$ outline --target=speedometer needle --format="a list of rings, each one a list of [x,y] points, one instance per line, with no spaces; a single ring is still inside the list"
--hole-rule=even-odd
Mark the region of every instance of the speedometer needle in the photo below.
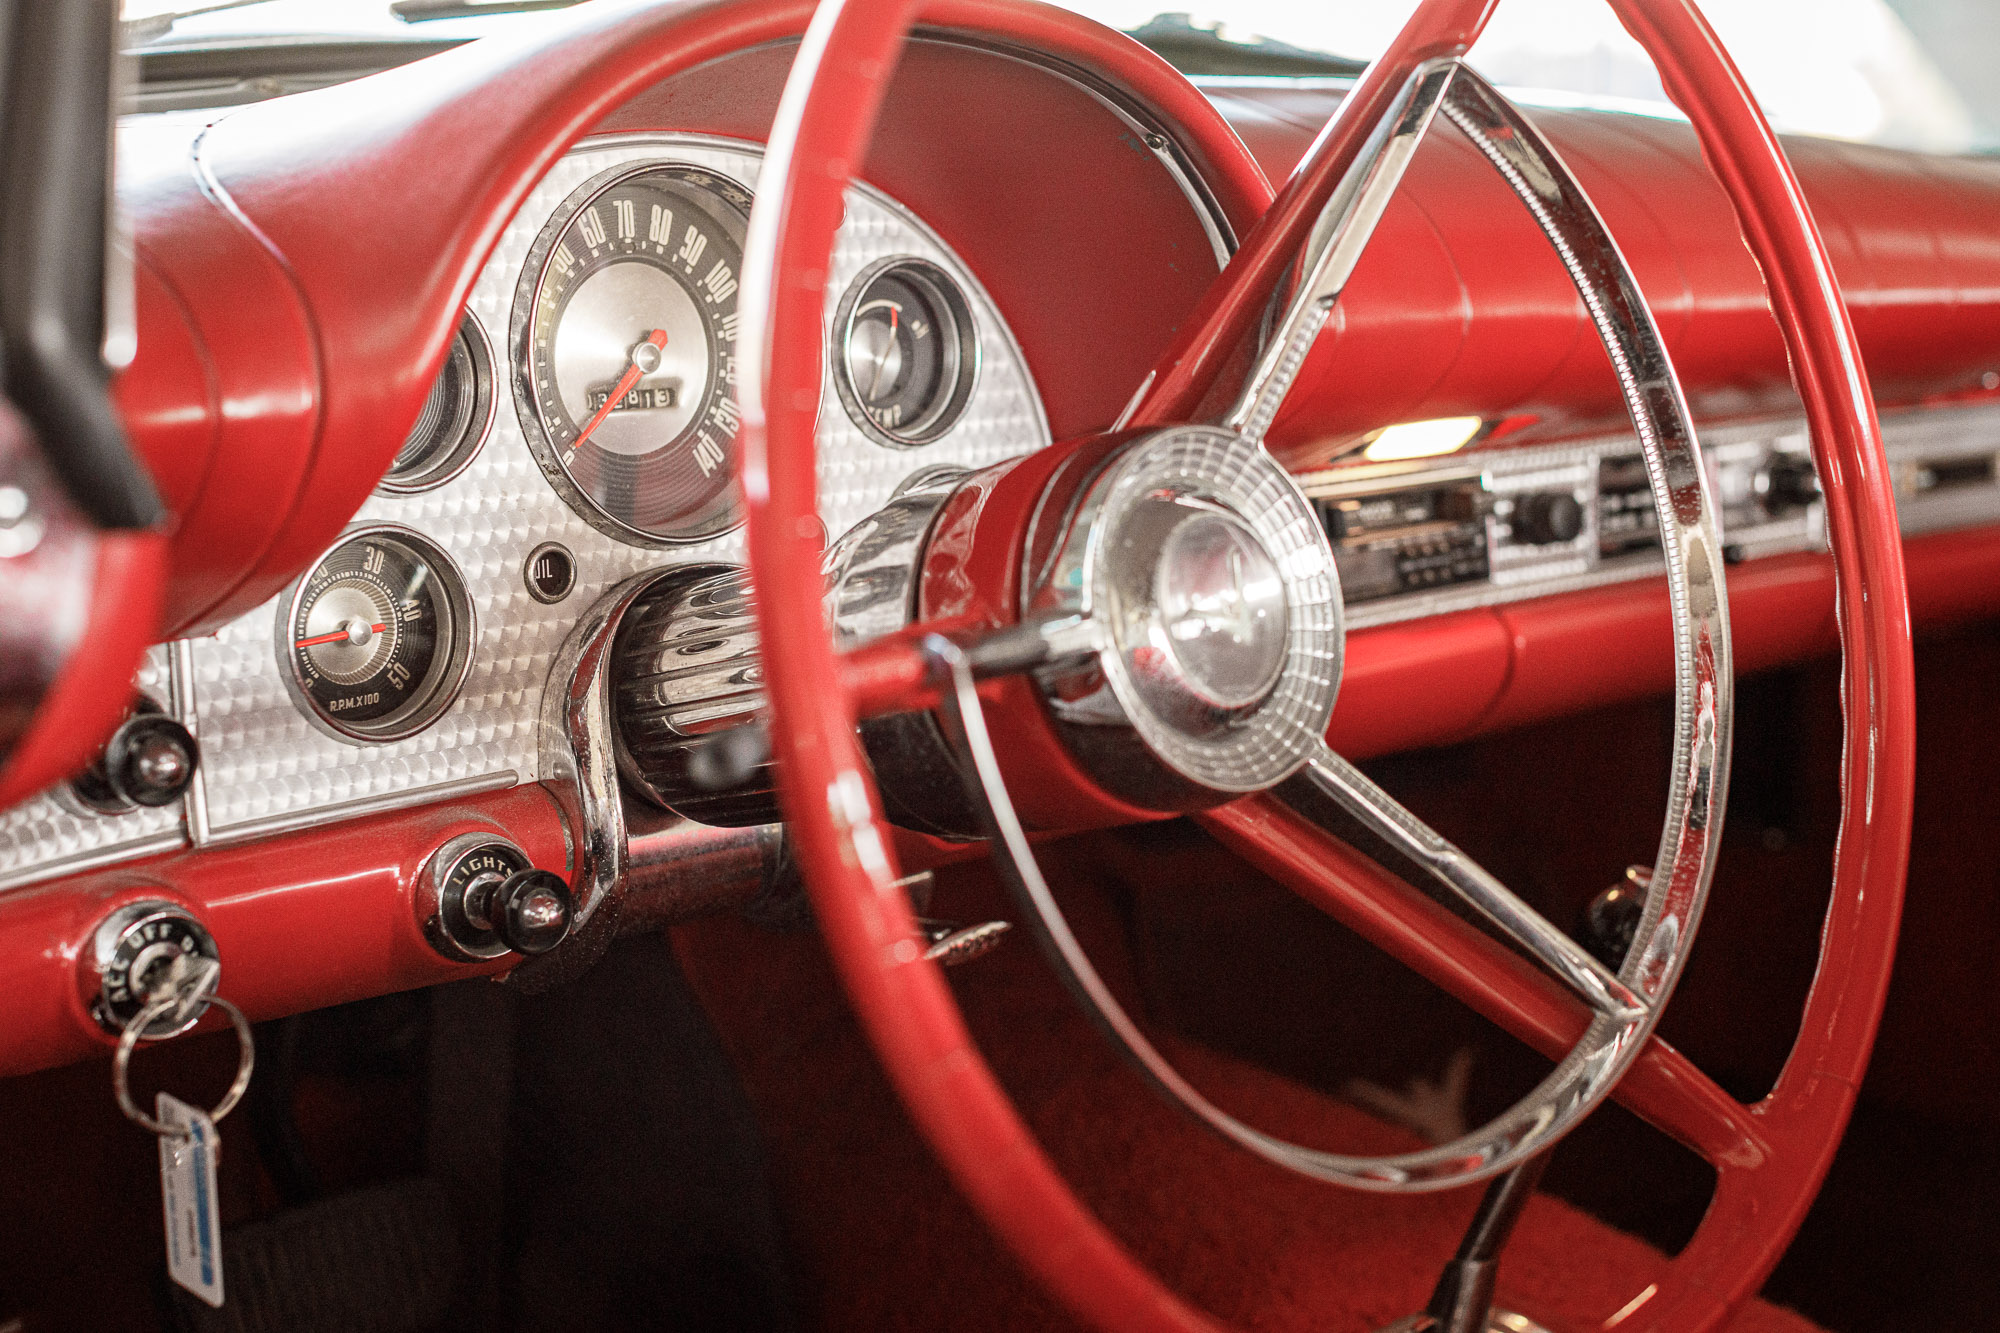
[[[648,346],[664,351],[668,338],[667,331],[655,328],[633,352],[631,365],[617,383],[602,405],[582,428],[571,448],[579,448],[609,415],[617,404],[632,391],[646,372],[639,363],[639,349]]]
[[[343,641],[353,642],[351,630],[345,627],[328,633],[295,641],[294,648],[301,649]],[[386,624],[377,623],[368,627],[371,634],[378,634],[386,631]]]

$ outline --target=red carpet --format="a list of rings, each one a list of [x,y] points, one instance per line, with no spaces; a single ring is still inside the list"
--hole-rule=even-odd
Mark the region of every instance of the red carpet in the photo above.
[[[1192,1301],[1241,1327],[1263,1330],[1371,1331],[1420,1308],[1476,1203],[1477,1191],[1394,1199],[1344,1191],[1293,1176],[1225,1143],[1167,1105],[1122,1064],[1068,998],[1022,930],[995,952],[952,974],[971,1028],[1046,1146],[1085,1199],[1138,1256]],[[842,1330],[1055,1330],[1075,1327],[1029,1283],[955,1192],[902,1113],[846,1007],[816,936],[777,936],[721,920],[679,933],[686,967],[737,1060],[761,1119],[815,1327]],[[1545,1195],[1532,1205],[1504,1260],[1500,1302],[1559,1329],[1592,1330],[1646,1286],[1664,1262],[1658,1251]],[[1190,1078],[1221,1104],[1261,1128],[1322,1147],[1381,1152],[1412,1146],[1409,1135],[1330,1097],[1195,1045],[1162,1042]],[[1116,921],[1095,895],[1073,885],[1065,895],[1078,931],[1113,982],[1129,995]],[[968,921],[999,907],[982,869],[941,881],[934,910]],[[1736,1321],[1741,1333],[1810,1333],[1814,1326],[1794,1313],[1759,1303]]]

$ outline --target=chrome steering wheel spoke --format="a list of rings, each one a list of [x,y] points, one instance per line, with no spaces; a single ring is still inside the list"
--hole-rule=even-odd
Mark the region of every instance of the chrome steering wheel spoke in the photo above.
[[[1466,66],[1456,59],[1436,59],[1419,64],[1362,147],[1354,165],[1333,192],[1319,216],[1303,259],[1301,280],[1238,399],[1220,423],[1253,443],[1261,443],[1345,288],[1416,153]]]
[[[1494,1175],[1550,1146],[1607,1097],[1644,1050],[1682,969],[1714,873],[1727,778],[1733,683],[1719,528],[1689,413],[1663,342],[1630,269],[1577,181],[1537,129],[1480,76],[1456,59],[1421,64],[1395,98],[1322,213],[1302,256],[1298,286],[1236,405],[1218,426],[1166,426],[1134,440],[1081,498],[1043,507],[1063,514],[1055,558],[1023,594],[1024,623],[1049,612],[1077,613],[961,646],[936,635],[923,641],[947,733],[1000,865],[1061,975],[1104,1030],[1162,1092],[1227,1138],[1291,1170],[1365,1190],[1416,1191],[1454,1187]],[[1324,734],[1344,651],[1343,612],[1326,534],[1262,442],[1416,152],[1441,115],[1465,134],[1526,207],[1575,284],[1615,371],[1652,482],[1674,630],[1675,741],[1664,826],[1635,943],[1618,969],[1608,968],[1326,745]],[[1278,1140],[1223,1113],[1176,1073],[1111,995],[1078,945],[1038,868],[1002,781],[973,682],[998,667],[1033,670],[1048,684],[1049,628],[1060,623],[1057,640],[1095,662],[1108,690],[1080,696],[1095,712],[1070,708],[1100,754],[1111,721],[1127,722],[1149,754],[1219,799],[1238,792],[1278,802],[1323,831],[1331,802],[1435,881],[1582,1002],[1590,1018],[1576,1043],[1536,1089],[1500,1116],[1453,1142],[1389,1157],[1349,1157]],[[1164,495],[1238,514],[1262,485],[1270,522],[1246,525],[1286,579],[1287,641],[1311,645],[1265,698],[1286,699],[1306,681],[1322,683],[1250,779],[1229,781],[1247,768],[1209,765],[1170,722],[1173,709],[1149,711],[1139,675],[1177,653],[1178,627],[1136,616],[1173,572],[1162,562],[1149,577],[1120,581],[1119,565],[1147,546],[1118,536],[1138,501]],[[1218,754],[1264,723],[1273,706],[1257,701],[1214,726],[1202,742]],[[1245,599],[1241,572],[1215,595],[1233,607]]]
[[[1310,801],[1299,799],[1304,789],[1328,798],[1484,918],[1587,1003],[1595,1013],[1622,1023],[1645,1019],[1650,1006],[1603,963],[1514,894],[1480,864],[1417,817],[1362,772],[1325,746],[1296,778],[1273,791],[1278,799],[1308,819],[1314,816]]]

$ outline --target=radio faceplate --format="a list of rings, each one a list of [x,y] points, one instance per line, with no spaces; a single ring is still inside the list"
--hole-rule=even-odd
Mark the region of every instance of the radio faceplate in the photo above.
[[[1405,593],[1483,580],[1490,574],[1485,516],[1491,511],[1490,496],[1477,477],[1411,487],[1398,487],[1374,493],[1358,492],[1315,501],[1331,542],[1346,599],[1350,604]]]
[[[1636,437],[1629,435],[1420,461],[1334,467],[1299,477],[1328,526],[1353,627],[1387,623],[1656,575],[1663,569],[1651,485]],[[1803,423],[1791,420],[1703,427],[1700,437],[1730,561],[1825,548],[1824,511]],[[1905,533],[2000,521],[2000,408],[1982,405],[1885,417],[1883,427]]]

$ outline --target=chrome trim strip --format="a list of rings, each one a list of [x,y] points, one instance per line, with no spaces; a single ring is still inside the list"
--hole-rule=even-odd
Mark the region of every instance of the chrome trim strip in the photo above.
[[[1665,555],[1675,646],[1675,737],[1666,818],[1642,921],[1617,978],[1644,1003],[1636,1016],[1600,1011],[1576,1046],[1535,1090],[1492,1122],[1455,1142],[1379,1161],[1380,1168],[1402,1173],[1399,1190],[1444,1188],[1491,1176],[1546,1148],[1600,1103],[1641,1052],[1677,981],[1703,909],[1719,852],[1733,713],[1733,674],[1718,513],[1711,482],[1671,360],[1634,277],[1599,215],[1557,153],[1529,121],[1471,69],[1461,68],[1442,109],[1507,181],[1551,242],[1586,306],[1617,375],[1645,460]],[[1374,1181],[1347,1182],[1379,1189]]]
[[[430,786],[418,791],[402,791],[244,822],[210,834],[203,846],[228,846],[331,822],[399,810],[414,804],[430,804],[518,786],[520,777],[511,770]]]
[[[63,859],[40,863],[0,876],[0,891],[44,880],[101,868],[124,862],[138,860],[162,852],[177,850],[185,844],[186,838],[178,831],[171,831],[120,843]]]
[[[182,638],[167,645],[171,708],[199,745],[200,732],[191,643]],[[204,766],[198,762],[188,789],[183,796],[186,839],[193,846],[204,846],[211,837]]]

